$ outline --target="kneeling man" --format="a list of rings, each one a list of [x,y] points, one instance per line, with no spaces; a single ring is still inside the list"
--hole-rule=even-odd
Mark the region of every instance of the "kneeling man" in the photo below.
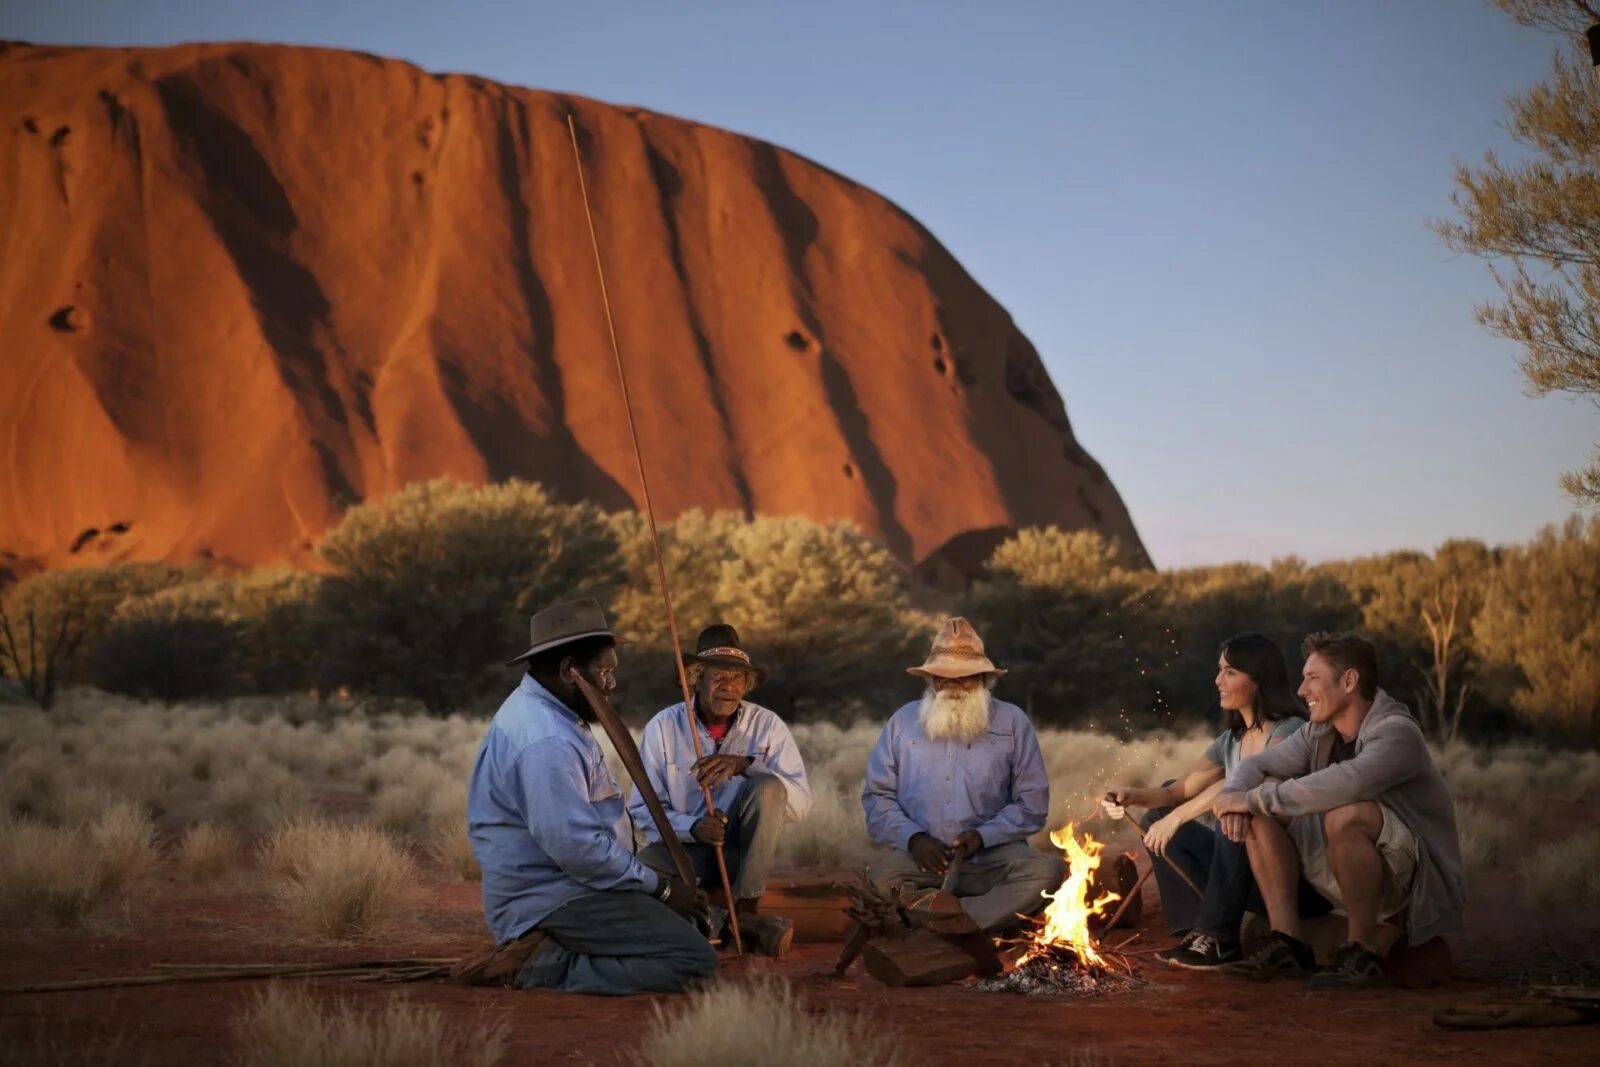
[[[596,720],[576,681],[579,676],[605,695],[615,689],[616,643],[598,601],[580,600],[556,605],[531,617],[532,647],[510,663],[526,663],[526,675],[491,721],[477,756],[469,788],[467,820],[472,849],[482,869],[482,890],[487,922],[500,951],[463,969],[458,979],[474,985],[493,978],[566,992],[613,994],[680,991],[715,974],[718,956],[692,923],[707,916],[705,895],[679,879],[652,871],[633,855],[623,797],[590,727]]]
[[[646,771],[705,888],[721,889],[713,850],[722,845],[743,939],[756,950],[775,956],[785,955],[794,936],[791,919],[757,914],[784,823],[802,821],[811,806],[811,793],[801,755],[787,727],[775,713],[743,698],[765,678],[766,671],[752,663],[732,625],[714,624],[699,633],[694,659],[685,665],[693,697],[692,715],[681,701],[659,712],[645,727],[640,749]],[[659,872],[671,873],[672,860],[637,788],[629,799],[635,825],[643,829],[647,842],[640,859]],[[708,812],[702,785],[710,789],[715,806]],[[691,729],[699,735],[701,757],[697,759]]]
[[[1025,838],[1043,828],[1049,811],[1049,784],[1036,734],[1022,709],[991,697],[991,690],[1002,672],[985,656],[982,640],[964,617],[946,620],[925,663],[908,671],[929,680],[923,699],[903,706],[889,719],[872,753],[861,799],[872,839],[897,851],[871,870],[871,881],[882,891],[939,887],[953,856],[964,856],[954,890],[971,918],[985,931],[999,930],[1045,906],[1044,892],[1059,889],[1066,871],[1062,858],[1031,849]]]
[[[1310,947],[1302,940],[1296,891],[1301,876],[1346,912],[1347,938],[1328,968],[1310,978],[1315,988],[1352,988],[1384,983],[1383,955],[1401,931],[1382,920],[1402,921],[1413,945],[1462,926],[1466,889],[1453,803],[1421,730],[1406,708],[1378,687],[1375,647],[1359,635],[1317,633],[1306,638],[1301,698],[1307,702],[1310,722],[1277,745],[1239,763],[1212,805],[1230,839],[1245,842],[1274,933],[1258,953],[1221,970],[1257,980],[1316,971]]]

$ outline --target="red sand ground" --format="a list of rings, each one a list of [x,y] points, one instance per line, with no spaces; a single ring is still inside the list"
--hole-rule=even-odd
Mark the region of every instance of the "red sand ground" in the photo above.
[[[1531,915],[1513,906],[1510,882],[1496,886],[1474,909],[1474,926],[1455,943],[1461,978],[1444,990],[1315,995],[1296,983],[1250,984],[1147,967],[1148,985],[1134,992],[1093,1000],[1034,1000],[978,994],[959,988],[890,990],[858,972],[838,983],[827,978],[839,945],[802,944],[788,960],[730,962],[727,974],[777,974],[793,979],[815,1011],[862,1011],[900,1035],[913,1063],[1045,1064],[1093,1049],[1104,1064],[1225,1064],[1242,1062],[1343,1064],[1592,1062],[1594,1027],[1461,1034],[1437,1029],[1432,1012],[1459,1001],[1481,999],[1555,950],[1568,959],[1600,958],[1600,934],[1587,919]],[[120,912],[73,931],[0,929],[0,985],[143,972],[154,962],[237,962],[450,955],[473,947],[481,936],[476,885],[430,885],[428,910],[413,934],[376,944],[319,945],[289,938],[258,884],[239,878],[212,887],[188,888],[169,879]],[[260,981],[0,997],[0,1048],[47,1048],[81,1062],[157,1064],[215,1062],[231,1053],[230,1019],[263,987]],[[613,999],[429,985],[390,987],[321,979],[309,985],[321,996],[373,1007],[401,994],[440,1008],[461,1028],[506,1021],[512,1037],[505,1063],[620,1063],[635,1047],[656,998]],[[1166,945],[1152,905],[1131,948]]]

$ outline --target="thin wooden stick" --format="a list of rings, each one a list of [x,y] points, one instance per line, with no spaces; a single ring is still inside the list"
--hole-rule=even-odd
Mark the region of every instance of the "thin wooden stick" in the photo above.
[[[1113,928],[1134,899],[1138,897],[1143,884],[1153,872],[1154,867],[1150,866],[1140,875],[1135,884],[1112,915],[1110,919],[1105,925],[1104,929],[1109,930]]]
[[[684,702],[690,737],[697,763],[704,757],[699,738],[693,700],[682,657],[682,647],[655,520],[638,433],[609,297],[573,117],[568,113],[567,123],[580,185],[580,190],[602,296],[602,301],[640,481],[642,497],[670,632],[673,654]],[[722,845],[716,844],[713,849],[727,905],[729,925],[737,954],[742,954],[742,941],[737,912]],[[716,810],[710,788],[702,782],[701,787],[708,813]]]
[[[383,973],[371,968],[336,968],[313,966],[305,969],[287,970],[282,968],[248,969],[228,969],[212,971],[172,972],[150,975],[123,976],[26,985],[0,988],[0,994],[27,994],[141,986],[231,981],[262,978],[311,978],[371,975]]]
[[[1204,892],[1186,872],[1173,860],[1163,855],[1159,855],[1145,845],[1146,852],[1150,855],[1153,867],[1154,861],[1158,858],[1167,864],[1194,893],[1199,898],[1204,899]],[[1130,815],[1125,812],[1123,817],[1134,829],[1138,834],[1142,845],[1145,829]]]
[[[384,960],[287,962],[269,961],[257,963],[204,963],[158,962],[151,965],[152,969],[170,971],[227,971],[240,970],[261,971],[273,968],[281,968],[287,970],[304,970],[316,968],[343,969],[362,969],[395,967],[448,966],[457,961],[453,958],[405,958]]]

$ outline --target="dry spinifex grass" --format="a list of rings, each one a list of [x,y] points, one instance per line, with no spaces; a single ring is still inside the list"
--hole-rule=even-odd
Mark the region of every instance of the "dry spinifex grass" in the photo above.
[[[200,822],[189,827],[179,843],[176,856],[178,867],[194,882],[209,881],[221,876],[234,861],[240,850],[239,836],[231,827],[211,822]]]
[[[28,819],[5,818],[0,821],[0,910],[12,915],[46,913],[64,926],[78,922],[102,902],[118,895],[148,871],[156,859],[152,826],[147,815],[133,804],[117,801],[83,824],[54,826]]]
[[[286,917],[310,934],[330,938],[367,937],[404,925],[418,911],[416,864],[407,851],[387,835],[371,827],[300,820],[282,826],[262,845],[262,866],[272,880],[274,897]]]
[[[705,1064],[759,1064],[763,1067],[899,1067],[906,1062],[892,1040],[865,1018],[839,1013],[816,1015],[808,1013],[787,983],[772,981],[744,983],[724,982],[690,996],[677,1008],[655,1007],[655,1018],[635,1058],[640,1067],[700,1067]]]
[[[239,1051],[234,1061],[244,1067],[492,1067],[503,1055],[506,1038],[504,1023],[462,1031],[449,1029],[439,1009],[413,1004],[403,996],[388,999],[380,1011],[362,1014],[348,1004],[336,1004],[324,1011],[306,989],[271,986],[233,1024]]]

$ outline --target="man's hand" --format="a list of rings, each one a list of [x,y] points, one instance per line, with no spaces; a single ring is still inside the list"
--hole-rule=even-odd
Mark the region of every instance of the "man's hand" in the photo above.
[[[976,829],[965,830],[955,838],[951,845],[952,854],[959,854],[964,858],[969,858],[984,847],[982,837]]]
[[[1219,816],[1220,829],[1229,840],[1240,844],[1244,843],[1249,834],[1252,816],[1247,813],[1230,812]]]
[[[1183,824],[1170,814],[1155,822],[1147,831],[1144,838],[1144,845],[1155,855],[1164,856],[1177,830]]]
[[[924,832],[919,832],[912,837],[908,844],[908,853],[920,869],[927,873],[941,875],[947,870],[951,849],[941,841]]]
[[[705,922],[709,915],[709,902],[705,893],[695,886],[669,875],[658,875],[659,883],[655,896],[676,913],[691,922]]]
[[[714,754],[700,758],[693,766],[692,770],[698,784],[703,787],[714,789],[733,777],[743,774],[754,762],[753,757],[728,754]]]
[[[1212,812],[1219,817],[1229,814],[1250,814],[1247,796],[1244,792],[1224,791],[1217,794],[1212,803]]]
[[[720,846],[725,842],[727,823],[727,814],[714,809],[698,820],[691,826],[691,835],[694,841],[705,845]]]

